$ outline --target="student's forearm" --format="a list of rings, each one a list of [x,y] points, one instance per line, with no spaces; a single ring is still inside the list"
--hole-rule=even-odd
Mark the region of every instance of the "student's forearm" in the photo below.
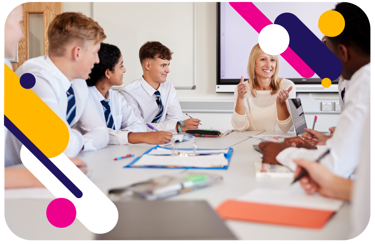
[[[38,187],[44,187],[44,185],[26,168],[6,168],[5,171],[5,189],[19,188]]]
[[[245,99],[242,99],[238,97],[237,100],[235,110],[236,113],[240,115],[245,115],[246,111],[245,105],[244,102],[245,104]]]
[[[129,133],[128,136],[128,142],[133,144],[140,143],[149,143],[149,139],[152,135],[153,132],[142,132],[138,133]]]
[[[347,179],[336,176],[335,176],[332,181],[331,185],[332,185],[331,193],[333,197],[347,201],[351,201],[351,197],[352,193],[353,182],[351,179]]]
[[[288,119],[290,115],[288,110],[287,107],[286,102],[282,103],[283,104],[276,103],[277,105],[277,115],[279,120],[282,121]]]

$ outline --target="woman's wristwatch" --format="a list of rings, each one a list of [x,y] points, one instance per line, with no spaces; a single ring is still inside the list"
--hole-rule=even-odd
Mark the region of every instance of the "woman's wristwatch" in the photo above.
[[[183,132],[181,128],[182,125],[184,128],[185,125],[183,121],[178,121],[177,124],[177,128],[179,133],[182,133]]]

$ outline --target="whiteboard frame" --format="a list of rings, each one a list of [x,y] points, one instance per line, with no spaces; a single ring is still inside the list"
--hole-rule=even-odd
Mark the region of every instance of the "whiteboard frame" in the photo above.
[[[193,31],[192,35],[193,41],[193,82],[191,86],[175,86],[174,88],[177,90],[195,90],[196,88],[196,2],[193,2]],[[94,21],[95,20],[94,13],[95,3],[98,3],[96,2],[92,2],[91,5],[91,17]],[[120,87],[113,87],[116,91],[116,88],[119,89]]]

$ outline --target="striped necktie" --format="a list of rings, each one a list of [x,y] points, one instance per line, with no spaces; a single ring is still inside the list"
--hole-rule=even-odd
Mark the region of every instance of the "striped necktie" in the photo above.
[[[76,115],[76,102],[74,92],[72,86],[72,84],[69,89],[68,89],[66,93],[67,95],[67,116],[66,116],[68,124],[71,125],[71,124],[74,119]]]
[[[111,113],[111,112],[109,104],[109,100],[108,102],[104,100],[102,100],[101,103],[102,104],[105,117],[106,123],[108,128],[115,130],[115,126],[112,114]]]
[[[155,91],[156,98],[156,102],[159,108],[159,112],[158,113],[154,118],[152,121],[152,123],[157,123],[160,119],[163,114],[163,109],[164,111],[163,105],[161,99],[161,95],[159,91]]]
[[[341,95],[343,103],[344,104],[345,104],[344,100],[345,92],[345,88],[341,91]]]

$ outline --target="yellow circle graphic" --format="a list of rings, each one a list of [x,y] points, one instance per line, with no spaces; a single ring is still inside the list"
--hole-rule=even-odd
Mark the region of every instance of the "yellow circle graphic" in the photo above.
[[[324,78],[321,82],[322,86],[325,88],[329,88],[330,87],[332,83],[330,79],[328,78]]]
[[[318,24],[320,31],[325,35],[329,37],[333,37],[337,36],[341,34],[345,27],[345,20],[343,16],[338,12],[334,10],[330,10],[325,12],[320,16]]]

